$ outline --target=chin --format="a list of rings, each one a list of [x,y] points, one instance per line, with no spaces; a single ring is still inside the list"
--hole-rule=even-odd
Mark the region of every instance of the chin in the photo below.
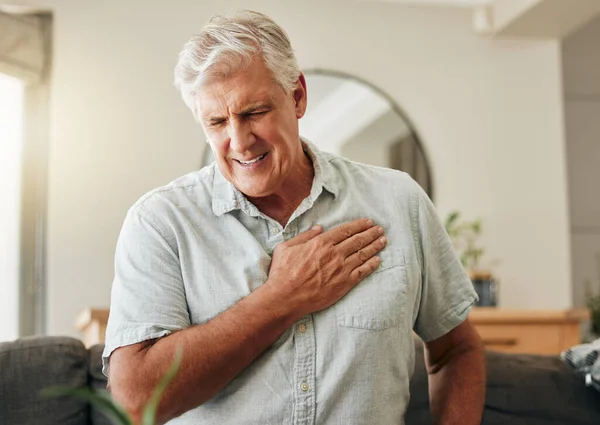
[[[275,193],[275,190],[270,190],[266,188],[258,188],[250,186],[251,187],[245,186],[241,186],[243,187],[238,187],[238,191],[239,190],[246,196],[252,198],[263,198],[271,195]]]
[[[269,181],[265,181],[249,179],[245,179],[242,181],[238,181],[235,185],[237,189],[245,195],[249,197],[257,198],[266,197],[274,194],[277,190],[278,186]]]

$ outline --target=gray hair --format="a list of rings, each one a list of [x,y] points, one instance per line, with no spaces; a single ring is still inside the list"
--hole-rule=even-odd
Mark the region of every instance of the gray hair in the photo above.
[[[257,55],[261,55],[267,69],[271,71],[276,82],[287,92],[293,91],[300,72],[289,38],[282,28],[266,15],[252,11],[240,11],[231,16],[218,15],[213,17],[200,32],[192,36],[182,49],[174,73],[175,85],[179,90],[185,103],[197,117],[196,104],[194,96],[208,72],[220,76],[228,76],[248,66]],[[220,72],[215,72],[214,67],[218,63]]]

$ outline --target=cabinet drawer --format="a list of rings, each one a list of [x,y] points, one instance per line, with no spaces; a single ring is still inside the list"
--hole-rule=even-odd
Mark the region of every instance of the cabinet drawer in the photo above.
[[[547,354],[551,355],[558,354],[562,351],[563,335],[563,328],[561,325],[549,324],[517,324],[513,325],[503,324],[481,324],[475,326],[481,337],[486,349],[505,352]]]

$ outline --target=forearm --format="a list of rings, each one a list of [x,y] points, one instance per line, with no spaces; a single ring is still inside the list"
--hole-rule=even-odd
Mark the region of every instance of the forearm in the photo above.
[[[220,391],[266,349],[276,341],[299,317],[290,306],[285,303],[273,287],[265,284],[250,295],[207,323],[189,328],[160,339],[155,343],[140,351],[134,364],[120,364],[121,370],[111,370],[113,396],[119,401],[136,417],[141,416],[141,409],[172,362],[177,347],[183,347],[183,356],[181,366],[177,375],[164,394],[158,410],[159,423],[163,423],[207,401]]]
[[[484,351],[480,344],[472,344],[466,347],[459,347],[448,357],[447,361],[431,371],[429,375],[429,384],[430,406],[434,423],[438,425],[473,425],[481,423],[485,396],[485,362]]]

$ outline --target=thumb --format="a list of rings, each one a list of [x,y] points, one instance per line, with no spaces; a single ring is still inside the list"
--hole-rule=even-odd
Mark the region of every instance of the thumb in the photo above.
[[[286,242],[287,246],[292,246],[308,242],[309,241],[317,236],[322,233],[323,229],[321,225],[316,225],[307,231],[301,233]]]

